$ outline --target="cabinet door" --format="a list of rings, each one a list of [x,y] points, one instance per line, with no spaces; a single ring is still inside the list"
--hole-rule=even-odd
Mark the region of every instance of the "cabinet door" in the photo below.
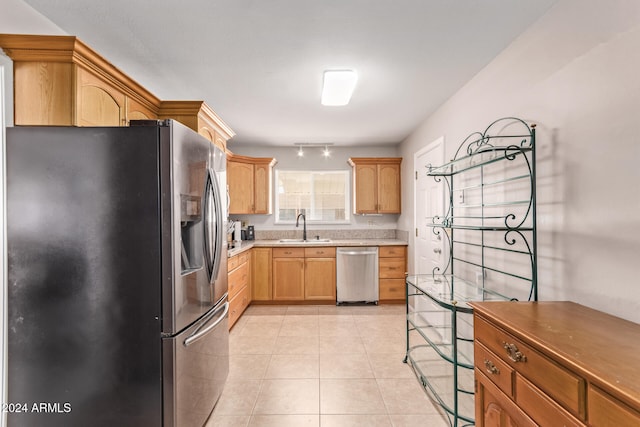
[[[356,213],[377,213],[378,202],[377,198],[378,192],[377,165],[373,164],[357,164],[355,167],[355,209]]]
[[[198,133],[202,136],[209,140],[212,144],[215,140],[215,131],[212,130],[205,126],[198,128]]]
[[[77,122],[78,126],[124,126],[126,123],[124,112],[125,112],[125,95],[121,92],[95,76],[79,68],[77,75],[78,82],[77,105]]]
[[[476,368],[475,372],[476,380],[475,407],[475,422],[477,427],[533,427],[538,425],[519,408],[489,380]]]
[[[253,164],[241,162],[227,161],[227,179],[229,187],[229,214],[249,214],[254,212],[254,168]]]
[[[305,258],[305,277],[304,281],[305,291],[305,299],[322,300],[336,300],[336,258]]]
[[[73,65],[68,63],[42,62],[14,62],[14,125],[57,125],[70,126],[74,124],[73,112],[75,108],[73,96],[75,92],[73,77]]]
[[[251,267],[251,300],[260,301],[267,301],[272,300],[273,295],[272,290],[272,248],[253,248],[252,250]]]
[[[304,258],[273,258],[273,300],[304,300]]]
[[[127,126],[131,120],[140,120],[157,119],[158,117],[156,113],[146,107],[141,103],[135,99],[128,97],[126,99],[126,120]]]
[[[223,152],[226,152],[227,140],[217,132],[216,131],[215,136],[214,145],[218,146]]]
[[[377,188],[378,202],[378,213],[401,213],[401,207],[400,168],[400,164],[380,164],[378,167],[378,184]]]
[[[266,164],[256,164],[254,167],[254,212],[256,214],[267,214],[271,213],[270,206],[270,182],[271,184],[270,175],[270,167]]]

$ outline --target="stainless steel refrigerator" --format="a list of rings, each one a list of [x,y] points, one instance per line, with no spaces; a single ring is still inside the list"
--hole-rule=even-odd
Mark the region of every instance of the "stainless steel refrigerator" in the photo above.
[[[226,155],[204,138],[179,123],[169,120],[132,122],[131,127],[16,127],[7,129],[7,199],[8,287],[7,294],[8,378],[8,426],[203,426],[219,397],[228,373],[228,318],[226,252]]]

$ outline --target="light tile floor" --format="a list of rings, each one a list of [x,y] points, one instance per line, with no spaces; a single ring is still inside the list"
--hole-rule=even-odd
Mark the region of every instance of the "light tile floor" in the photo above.
[[[449,425],[437,407],[428,399],[409,366],[402,362],[405,351],[405,309],[403,305],[359,306],[327,306],[250,306],[230,332],[230,370],[227,384],[206,427],[307,427],[414,427],[444,427]]]

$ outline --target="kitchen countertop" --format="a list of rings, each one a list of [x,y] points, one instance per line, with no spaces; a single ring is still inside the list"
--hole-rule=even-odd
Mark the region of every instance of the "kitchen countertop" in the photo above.
[[[243,241],[239,243],[234,243],[235,247],[228,250],[228,257],[234,256],[254,247],[337,247],[360,246],[405,246],[409,244],[406,241],[398,239],[332,239],[327,242],[314,242],[310,240],[306,242],[282,242],[279,240],[265,240]]]

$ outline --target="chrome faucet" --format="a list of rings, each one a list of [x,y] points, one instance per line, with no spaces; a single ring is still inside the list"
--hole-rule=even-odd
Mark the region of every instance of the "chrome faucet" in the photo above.
[[[306,241],[307,239],[306,219],[306,217],[303,213],[299,213],[296,219],[296,229],[299,225],[299,220],[301,216],[303,220],[303,241]]]

